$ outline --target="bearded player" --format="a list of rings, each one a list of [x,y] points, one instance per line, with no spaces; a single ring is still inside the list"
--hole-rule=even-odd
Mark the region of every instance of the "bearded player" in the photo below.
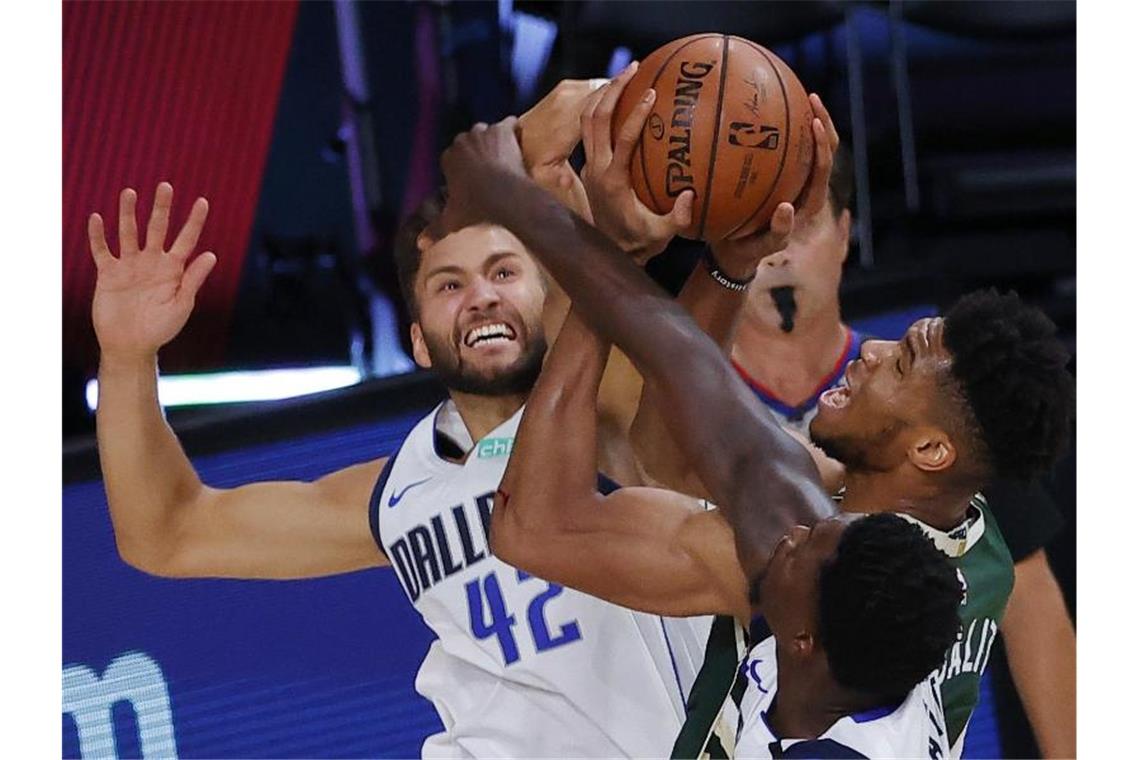
[[[445,728],[422,747],[424,756],[659,756],[667,753],[682,722],[687,687],[704,648],[699,625],[634,612],[529,575],[492,556],[485,537],[491,503],[508,458],[523,405],[545,356],[546,279],[517,238],[501,227],[478,224],[437,239],[420,235],[431,214],[412,220],[401,236],[398,269],[413,318],[412,339],[416,362],[437,372],[449,387],[449,398],[417,425],[394,456],[377,458],[309,482],[261,482],[223,490],[203,484],[163,416],[157,397],[157,350],[181,330],[216,259],[212,252],[191,258],[207,214],[206,200],[199,199],[169,248],[166,244],[173,190],[160,184],[143,241],[138,236],[134,190],[121,193],[118,256],[106,244],[101,216],[91,215],[88,232],[98,275],[92,314],[101,349],[97,421],[100,457],[118,549],[126,562],[156,576],[284,579],[312,577],[392,565],[410,601],[437,635],[419,672],[415,688],[434,703]],[[567,190],[565,157],[576,143],[582,94],[576,86],[552,93],[553,114],[533,115],[528,129],[542,146],[561,145],[557,155],[527,154],[533,171],[548,174],[552,190]]]

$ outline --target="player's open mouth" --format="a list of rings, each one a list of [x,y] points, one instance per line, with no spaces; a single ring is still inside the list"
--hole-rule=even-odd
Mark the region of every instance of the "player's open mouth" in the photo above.
[[[503,344],[515,340],[517,336],[516,330],[508,324],[501,322],[496,322],[482,325],[471,329],[464,335],[464,344],[468,347]]]
[[[846,407],[850,403],[851,393],[850,388],[845,385],[842,385],[831,389],[822,394],[819,400],[819,403],[829,407],[838,409]]]

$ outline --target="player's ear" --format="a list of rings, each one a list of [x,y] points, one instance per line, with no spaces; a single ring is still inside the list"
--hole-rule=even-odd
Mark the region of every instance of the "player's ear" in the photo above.
[[[423,334],[421,326],[418,322],[412,322],[410,329],[410,335],[413,352],[413,357],[417,365],[425,369],[430,369],[432,365],[430,357]]]
[[[849,209],[843,209],[838,217],[837,224],[842,245],[842,261],[846,262],[850,248],[850,236],[852,221],[851,213]]]
[[[933,473],[945,471],[955,463],[957,456],[957,451],[948,434],[939,428],[925,427],[918,431],[918,435],[914,439],[907,452],[908,458],[914,466],[923,471]]]

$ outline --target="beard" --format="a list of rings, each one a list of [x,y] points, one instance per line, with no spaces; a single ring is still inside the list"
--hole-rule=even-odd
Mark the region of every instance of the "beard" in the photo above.
[[[903,423],[896,421],[875,433],[864,435],[842,433],[830,435],[818,432],[814,426],[809,427],[809,439],[828,457],[834,459],[844,465],[847,470],[853,472],[876,472],[888,469],[875,461],[875,454],[884,451],[901,429]]]
[[[780,328],[784,333],[790,333],[795,328],[795,317],[797,306],[794,293],[794,288],[790,286],[781,286],[770,289],[770,294],[781,319]]]
[[[525,340],[522,355],[508,366],[490,371],[473,369],[465,363],[460,355],[447,343],[424,334],[424,339],[432,365],[432,370],[448,390],[474,395],[494,397],[526,394],[532,389],[540,374],[547,349],[546,337],[540,332],[534,339],[526,340],[525,334],[520,334],[518,339]]]

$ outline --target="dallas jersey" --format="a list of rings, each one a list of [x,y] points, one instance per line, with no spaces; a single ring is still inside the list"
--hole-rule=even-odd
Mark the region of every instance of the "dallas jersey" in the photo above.
[[[369,513],[373,536],[389,560],[408,598],[436,635],[418,673],[414,687],[436,707],[445,730],[426,739],[421,752],[426,757],[509,756],[519,757],[667,756],[685,717],[685,700],[704,655],[711,618],[671,619],[632,611],[530,575],[491,555],[487,537],[494,494],[504,473],[521,415],[522,409],[478,442],[472,442],[453,404],[447,400],[417,424],[381,473],[372,496]]]
[[[741,705],[742,725],[736,748],[736,758],[925,758],[940,760],[948,756],[947,734],[938,692],[930,677],[916,685],[901,703],[841,717],[818,737],[808,739],[778,738],[769,724],[767,715],[775,699],[778,688],[775,637],[768,635],[752,648],[742,667],[747,684]]]

